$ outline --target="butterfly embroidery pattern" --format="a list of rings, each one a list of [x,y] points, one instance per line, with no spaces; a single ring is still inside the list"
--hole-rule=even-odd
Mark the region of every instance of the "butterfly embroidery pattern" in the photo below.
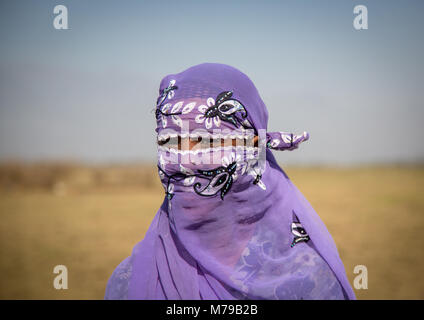
[[[253,128],[253,127],[247,118],[248,114],[246,109],[240,101],[232,97],[234,93],[231,91],[224,91],[219,94],[216,99],[210,98],[207,99],[207,106],[203,105],[199,106],[198,110],[203,113],[196,117],[196,123],[204,123],[207,129],[211,128],[213,123],[219,128],[221,121],[229,122],[236,127]]]
[[[297,243],[302,242],[306,242],[310,240],[310,238],[306,231],[301,224],[302,223],[296,222],[292,222],[291,227],[291,231],[294,236],[294,238],[291,244],[291,247],[294,247]]]

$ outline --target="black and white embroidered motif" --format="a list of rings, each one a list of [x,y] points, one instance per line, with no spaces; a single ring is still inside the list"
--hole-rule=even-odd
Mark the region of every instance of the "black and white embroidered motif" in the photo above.
[[[156,112],[155,113],[157,122],[158,121],[162,121],[163,128],[164,127],[166,127],[167,122],[166,117],[170,116],[172,117],[176,117],[176,116],[181,114],[183,112],[168,112],[171,106],[171,104],[167,104],[163,105],[166,99],[171,99],[175,96],[175,91],[173,91],[179,88],[175,85],[176,81],[172,79],[169,83],[168,87],[167,87],[161,91],[159,96],[157,100]]]
[[[223,166],[217,168],[212,170],[197,170],[202,178],[209,178],[209,183],[201,190],[201,184],[198,182],[194,184],[194,189],[197,194],[204,196],[211,196],[215,195],[220,191],[220,196],[222,200],[223,200],[226,193],[230,190],[233,183],[233,175],[237,167],[237,163],[232,161],[227,167]]]
[[[211,106],[206,110],[205,114],[205,118],[211,118],[218,117],[223,121],[230,122],[236,127],[242,126],[245,128],[253,128],[253,127],[247,118],[248,112],[239,100],[232,98],[233,92],[231,91],[224,91],[219,94],[216,99],[215,104]]]
[[[179,88],[175,85],[176,81],[175,80],[171,80],[169,83],[168,87],[165,88],[161,91],[159,96],[157,100],[157,107],[160,107],[167,98],[170,99],[172,99],[175,94],[174,90],[175,90]]]
[[[294,235],[294,238],[291,244],[291,247],[293,247],[298,243],[304,241],[302,242],[306,242],[310,240],[310,238],[309,236],[301,224],[302,223],[296,222],[292,222],[291,227],[292,234]]]
[[[170,201],[173,196],[173,190],[174,186],[171,182],[172,180],[177,181],[187,180],[191,178],[196,177],[210,181],[203,188],[200,182],[195,183],[193,186],[194,191],[199,195],[204,196],[213,196],[220,192],[221,199],[223,200],[226,193],[230,190],[234,180],[234,177],[237,166],[237,162],[232,162],[227,166],[223,166],[210,170],[197,170],[199,173],[188,174],[181,172],[179,172],[169,175],[159,166],[158,167],[160,175],[167,176],[167,182],[165,188],[167,197]]]
[[[155,115],[156,113],[156,120],[158,121],[160,120],[165,121],[165,127],[166,125],[166,118],[164,117],[170,116],[174,116],[182,114],[182,112],[167,112],[169,108],[169,105],[165,105],[161,110],[161,106],[159,106],[156,110]]]

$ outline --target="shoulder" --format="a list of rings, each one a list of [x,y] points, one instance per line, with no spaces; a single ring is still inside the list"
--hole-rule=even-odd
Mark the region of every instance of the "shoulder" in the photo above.
[[[110,300],[120,300],[127,299],[128,287],[129,282],[132,272],[132,265],[131,256],[125,259],[117,266],[109,279],[106,289],[105,295],[105,299]]]

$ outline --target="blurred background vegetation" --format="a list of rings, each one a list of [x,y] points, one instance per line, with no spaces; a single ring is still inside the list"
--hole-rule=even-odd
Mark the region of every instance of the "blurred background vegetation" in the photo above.
[[[108,278],[119,262],[131,253],[133,246],[142,239],[163,199],[163,191],[154,164],[136,164],[91,166],[78,163],[42,163],[34,164],[11,162],[0,164],[0,275],[0,299],[102,299]],[[424,186],[424,166],[393,166],[332,167],[288,167],[284,170],[310,202],[326,224],[337,245],[349,279],[353,283],[355,265],[365,265],[368,269],[368,290],[355,290],[359,299],[424,299],[424,285],[420,277],[424,266],[423,250],[424,200],[422,193]],[[53,288],[53,267],[60,264],[66,265],[69,273],[69,290],[57,290]]]

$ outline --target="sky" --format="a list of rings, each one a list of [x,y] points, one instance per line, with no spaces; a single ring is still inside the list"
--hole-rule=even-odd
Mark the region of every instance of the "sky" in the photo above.
[[[276,152],[278,161],[289,164],[347,165],[385,163],[415,163],[424,161],[423,127],[424,111],[424,40],[423,1],[303,1],[200,1],[101,1],[65,0],[47,1],[1,0],[0,5],[0,161],[15,160],[35,161],[68,160],[100,163],[154,161],[156,156],[154,108],[161,79],[168,74],[180,72],[189,67],[204,62],[215,62],[228,64],[246,73],[255,84],[269,110],[269,131],[309,132],[312,137],[295,151]],[[356,30],[353,26],[355,5],[365,5],[368,10],[368,30]],[[55,6],[61,4],[68,8],[68,30],[56,30],[53,25]]]

